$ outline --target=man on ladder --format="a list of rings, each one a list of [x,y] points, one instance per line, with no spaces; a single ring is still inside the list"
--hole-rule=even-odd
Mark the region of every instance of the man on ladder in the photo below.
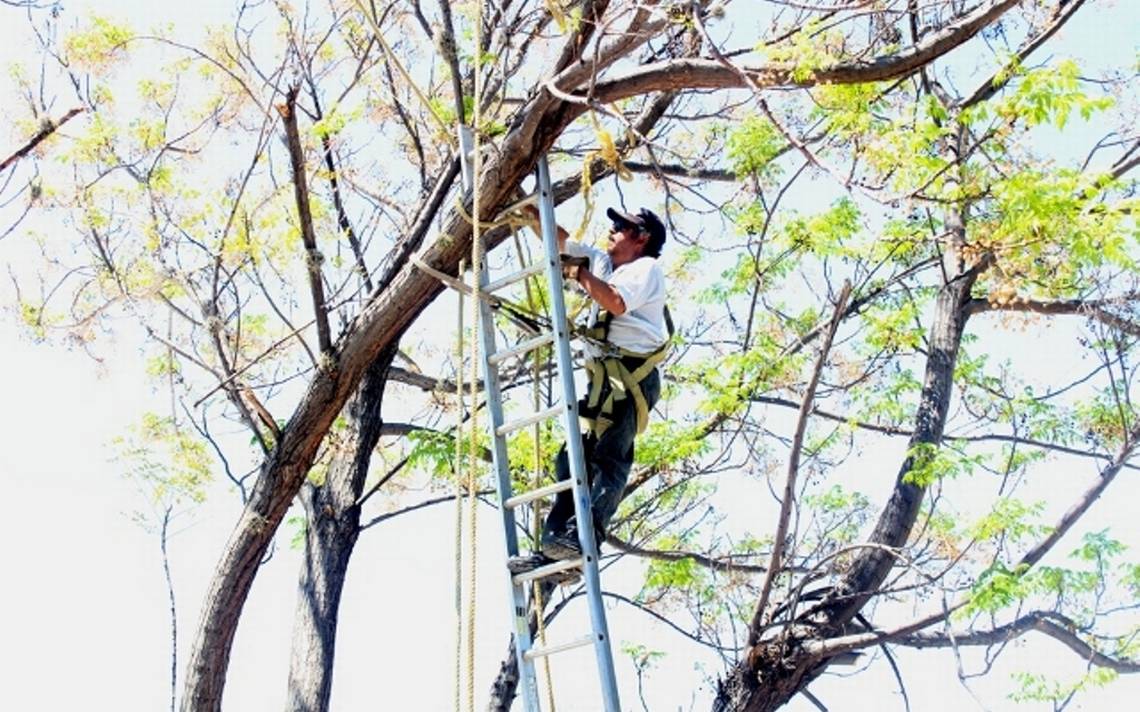
[[[578,284],[592,302],[586,345],[589,390],[579,404],[596,542],[600,548],[609,522],[618,506],[633,463],[635,437],[646,427],[648,415],[660,395],[660,375],[656,366],[667,357],[672,328],[666,305],[665,278],[658,261],[667,235],[664,225],[654,212],[643,208],[636,215],[609,208],[606,213],[613,223],[606,251],[569,240],[569,233],[559,225],[557,232],[559,251],[568,258],[563,277]],[[507,565],[513,574],[523,573],[557,560],[568,560],[582,556],[574,515],[573,496],[569,490],[558,493],[546,519],[539,553],[511,558]],[[555,474],[560,481],[571,477],[565,444],[556,457]],[[538,209],[528,205],[532,218],[538,219]]]

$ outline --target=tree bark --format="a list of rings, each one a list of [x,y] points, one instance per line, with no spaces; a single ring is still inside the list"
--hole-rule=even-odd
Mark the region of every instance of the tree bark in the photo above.
[[[385,349],[369,368],[359,389],[347,406],[348,427],[323,484],[305,483],[300,494],[307,521],[303,562],[298,577],[298,593],[295,617],[286,709],[295,712],[323,712],[328,709],[331,690],[339,607],[350,559],[360,532],[361,507],[359,503],[373,452],[382,430],[381,410],[388,369],[397,351],[394,345]]]

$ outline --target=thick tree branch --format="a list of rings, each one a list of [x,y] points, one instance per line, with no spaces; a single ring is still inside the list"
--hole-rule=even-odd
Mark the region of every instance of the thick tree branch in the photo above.
[[[984,299],[972,299],[967,305],[968,311],[972,314],[998,311],[1035,313],[1045,315],[1074,315],[1096,320],[1131,336],[1140,337],[1140,324],[1115,315],[1105,309],[1104,305],[1111,302],[1104,301],[1070,300],[1045,301],[1021,299],[1008,303],[994,303]]]
[[[675,164],[654,164],[635,161],[625,161],[622,166],[635,173],[661,174],[673,177],[722,182],[734,182],[739,179],[735,172],[727,169],[693,168]]]
[[[841,62],[816,70],[806,77],[797,77],[795,65],[787,63],[774,63],[753,67],[742,67],[743,71],[759,89],[780,86],[813,86],[821,84],[876,82],[907,76],[944,54],[963,44],[1020,2],[1020,0],[991,0],[959,20],[924,38],[919,44],[895,55],[877,57],[867,61]],[[593,99],[605,103],[649,92],[691,89],[746,88],[747,84],[740,74],[715,60],[685,58],[647,64],[618,77],[596,83]]]

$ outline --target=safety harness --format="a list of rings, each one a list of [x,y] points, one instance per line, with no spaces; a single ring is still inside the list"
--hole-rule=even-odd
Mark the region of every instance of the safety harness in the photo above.
[[[662,346],[650,353],[637,352],[615,346],[607,340],[613,315],[602,309],[595,326],[583,331],[582,336],[601,345],[603,349],[602,356],[586,360],[585,366],[589,380],[588,394],[579,404],[579,416],[581,429],[584,434],[592,434],[596,440],[612,425],[615,404],[632,397],[636,411],[636,427],[639,435],[648,423],[649,405],[639,384],[670,354],[675,328],[667,305],[664,309],[664,317],[669,337]]]

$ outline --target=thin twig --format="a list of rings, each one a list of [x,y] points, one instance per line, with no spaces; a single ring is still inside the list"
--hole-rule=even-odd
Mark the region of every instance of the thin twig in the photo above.
[[[788,462],[788,469],[770,563],[763,582],[760,594],[749,631],[749,646],[755,645],[759,640],[759,634],[762,629],[764,614],[775,578],[781,570],[790,516],[795,502],[795,490],[801,452],[807,424],[814,406],[815,393],[830,352],[834,336],[843,317],[851,290],[850,281],[844,283],[836,302],[833,314],[829,324],[810,380],[803,396]]]

